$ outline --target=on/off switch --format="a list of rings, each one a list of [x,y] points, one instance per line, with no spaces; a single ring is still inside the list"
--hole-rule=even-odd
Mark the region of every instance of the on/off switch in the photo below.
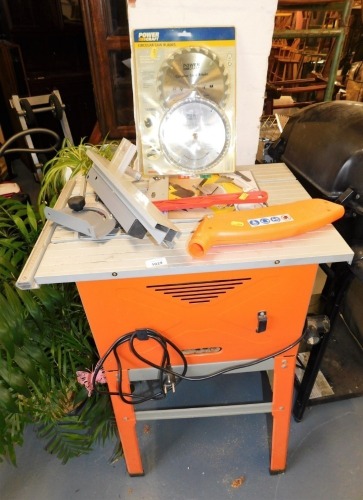
[[[265,311],[259,311],[257,314],[257,325],[256,332],[259,333],[266,331],[267,325],[267,312]]]

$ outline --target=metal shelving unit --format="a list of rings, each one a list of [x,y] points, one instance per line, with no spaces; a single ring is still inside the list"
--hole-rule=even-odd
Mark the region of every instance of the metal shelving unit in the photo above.
[[[328,55],[330,68],[323,100],[328,101],[332,99],[336,77],[346,35],[349,25],[350,16],[353,4],[353,0],[336,1],[328,1],[310,0],[296,2],[293,0],[281,0],[278,4],[278,10],[289,11],[293,12],[300,11],[307,11],[336,12],[338,15],[336,19],[338,26],[334,25],[330,27],[311,28],[303,29],[275,29],[273,39],[278,40],[287,39],[285,40],[304,39],[333,39],[333,44],[330,52]]]

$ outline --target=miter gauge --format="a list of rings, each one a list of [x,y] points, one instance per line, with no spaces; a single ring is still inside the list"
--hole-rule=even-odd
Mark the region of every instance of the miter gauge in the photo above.
[[[145,174],[160,174],[165,175],[228,172],[235,171],[235,153],[234,149],[235,121],[235,33],[234,28],[191,28],[148,30],[135,30],[134,35],[134,43],[138,105],[138,130],[139,154]]]

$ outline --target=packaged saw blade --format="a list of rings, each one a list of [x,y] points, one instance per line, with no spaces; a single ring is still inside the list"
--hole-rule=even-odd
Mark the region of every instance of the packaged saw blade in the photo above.
[[[233,172],[235,168],[235,30],[231,27],[211,28],[183,28],[135,30],[133,34],[134,92],[135,99],[138,155],[145,175],[164,175]]]

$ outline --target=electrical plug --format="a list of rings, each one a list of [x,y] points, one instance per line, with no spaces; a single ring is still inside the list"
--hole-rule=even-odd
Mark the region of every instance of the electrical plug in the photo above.
[[[164,381],[163,388],[165,395],[170,390],[172,390],[173,393],[175,393],[176,383],[176,378],[174,374],[170,373],[166,373],[166,377]],[[168,366],[167,369],[170,370],[171,370],[171,366]]]

